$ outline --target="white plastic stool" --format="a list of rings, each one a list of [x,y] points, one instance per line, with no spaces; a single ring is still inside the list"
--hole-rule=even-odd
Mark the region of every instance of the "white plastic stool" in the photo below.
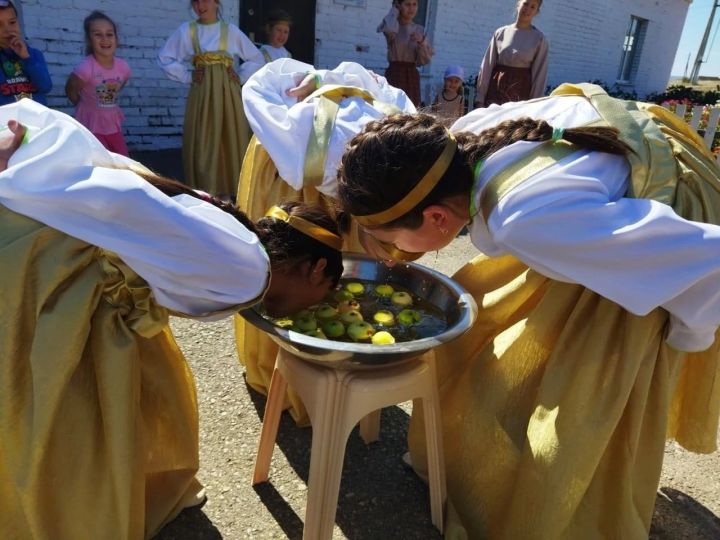
[[[360,421],[361,434],[366,443],[378,439],[380,408],[419,398],[423,401],[428,462],[428,475],[432,523],[443,533],[443,512],[446,496],[446,489],[438,396],[434,364],[434,355],[431,351],[394,368],[375,370],[350,371],[327,368],[306,361],[280,348],[270,384],[252,484],[268,481],[270,463],[279,425],[285,392],[289,383],[301,398],[308,412],[313,429],[307,500],[303,538],[314,540],[331,539],[335,520],[346,442],[354,426]]]

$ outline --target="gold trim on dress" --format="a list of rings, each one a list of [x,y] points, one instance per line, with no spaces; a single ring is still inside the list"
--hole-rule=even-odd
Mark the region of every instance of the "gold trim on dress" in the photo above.
[[[285,210],[277,206],[273,206],[265,213],[266,217],[272,217],[287,222],[289,226],[314,239],[338,251],[342,250],[343,241],[341,237],[303,218],[289,215]]]

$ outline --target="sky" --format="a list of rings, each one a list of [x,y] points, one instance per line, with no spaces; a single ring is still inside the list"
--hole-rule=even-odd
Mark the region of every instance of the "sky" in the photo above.
[[[701,41],[715,0],[693,0],[690,5],[671,74],[680,76],[684,74],[689,55],[690,59],[687,71],[688,76],[692,70],[698,50]],[[707,62],[702,64],[700,71],[700,76],[720,76],[720,30],[716,36],[715,31],[720,21],[720,6],[715,13],[704,56]]]

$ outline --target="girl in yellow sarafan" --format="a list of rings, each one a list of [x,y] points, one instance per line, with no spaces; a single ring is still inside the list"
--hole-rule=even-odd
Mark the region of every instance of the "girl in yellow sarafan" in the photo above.
[[[244,113],[240,94],[242,81],[235,68],[238,58],[246,64],[244,69],[250,72],[264,64],[263,56],[250,39],[236,26],[221,19],[221,0],[192,0],[190,4],[198,20],[184,23],[170,36],[158,54],[158,62],[168,78],[190,86],[185,113],[183,131],[183,161],[186,184],[218,196],[229,197],[235,195],[242,162],[250,137],[250,130]]]
[[[648,538],[667,435],[697,453],[715,451],[720,409],[720,170],[700,139],[684,122],[659,106],[615,100],[593,85],[562,85],[551,97],[472,111],[449,130],[427,115],[400,115],[371,123],[349,143],[339,174],[339,201],[364,229],[367,250],[380,254],[388,248],[407,257],[444,247],[467,225],[473,243],[482,253],[454,276],[472,293],[481,308],[478,321],[464,337],[437,350],[449,502],[448,538],[530,539],[537,538]],[[420,408],[414,409],[409,438],[413,466],[423,474],[425,462]]]
[[[319,302],[342,275],[341,236],[333,219],[322,209],[287,203],[254,224],[232,207],[173,182],[155,176],[135,162],[107,151],[97,139],[72,118],[28,100],[0,108],[0,121],[17,134],[0,142],[0,431],[0,539],[49,538],[61,540],[112,538],[131,540],[150,537],[184,508],[202,502],[204,490],[195,477],[198,467],[198,417],[193,377],[167,326],[169,313],[188,317],[218,319],[262,299],[267,312],[281,316]],[[14,119],[29,127],[28,142],[17,148],[23,136]]]
[[[244,160],[237,196],[237,205],[253,219],[263,215],[268,207],[282,201],[292,200],[331,206],[336,196],[337,168],[347,141],[367,123],[394,112],[415,112],[415,107],[404,92],[389,85],[385,79],[352,62],[343,62],[333,70],[315,70],[313,66],[291,59],[281,59],[265,65],[251,77],[243,87],[243,100],[246,113],[254,134]],[[255,390],[266,393],[269,387],[278,347],[267,335],[240,317],[235,316],[238,357],[246,369],[246,380]],[[300,398],[289,388],[285,405],[299,425],[309,422]],[[362,251],[355,228],[351,227],[350,233],[344,237],[344,251]]]

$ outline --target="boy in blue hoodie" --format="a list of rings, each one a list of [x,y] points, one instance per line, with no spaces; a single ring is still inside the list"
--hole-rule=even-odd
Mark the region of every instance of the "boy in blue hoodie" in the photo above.
[[[53,85],[50,76],[43,54],[38,50],[27,46],[23,38],[13,0],[0,0],[0,105],[8,104],[23,98],[30,98],[47,106],[47,94]]]

